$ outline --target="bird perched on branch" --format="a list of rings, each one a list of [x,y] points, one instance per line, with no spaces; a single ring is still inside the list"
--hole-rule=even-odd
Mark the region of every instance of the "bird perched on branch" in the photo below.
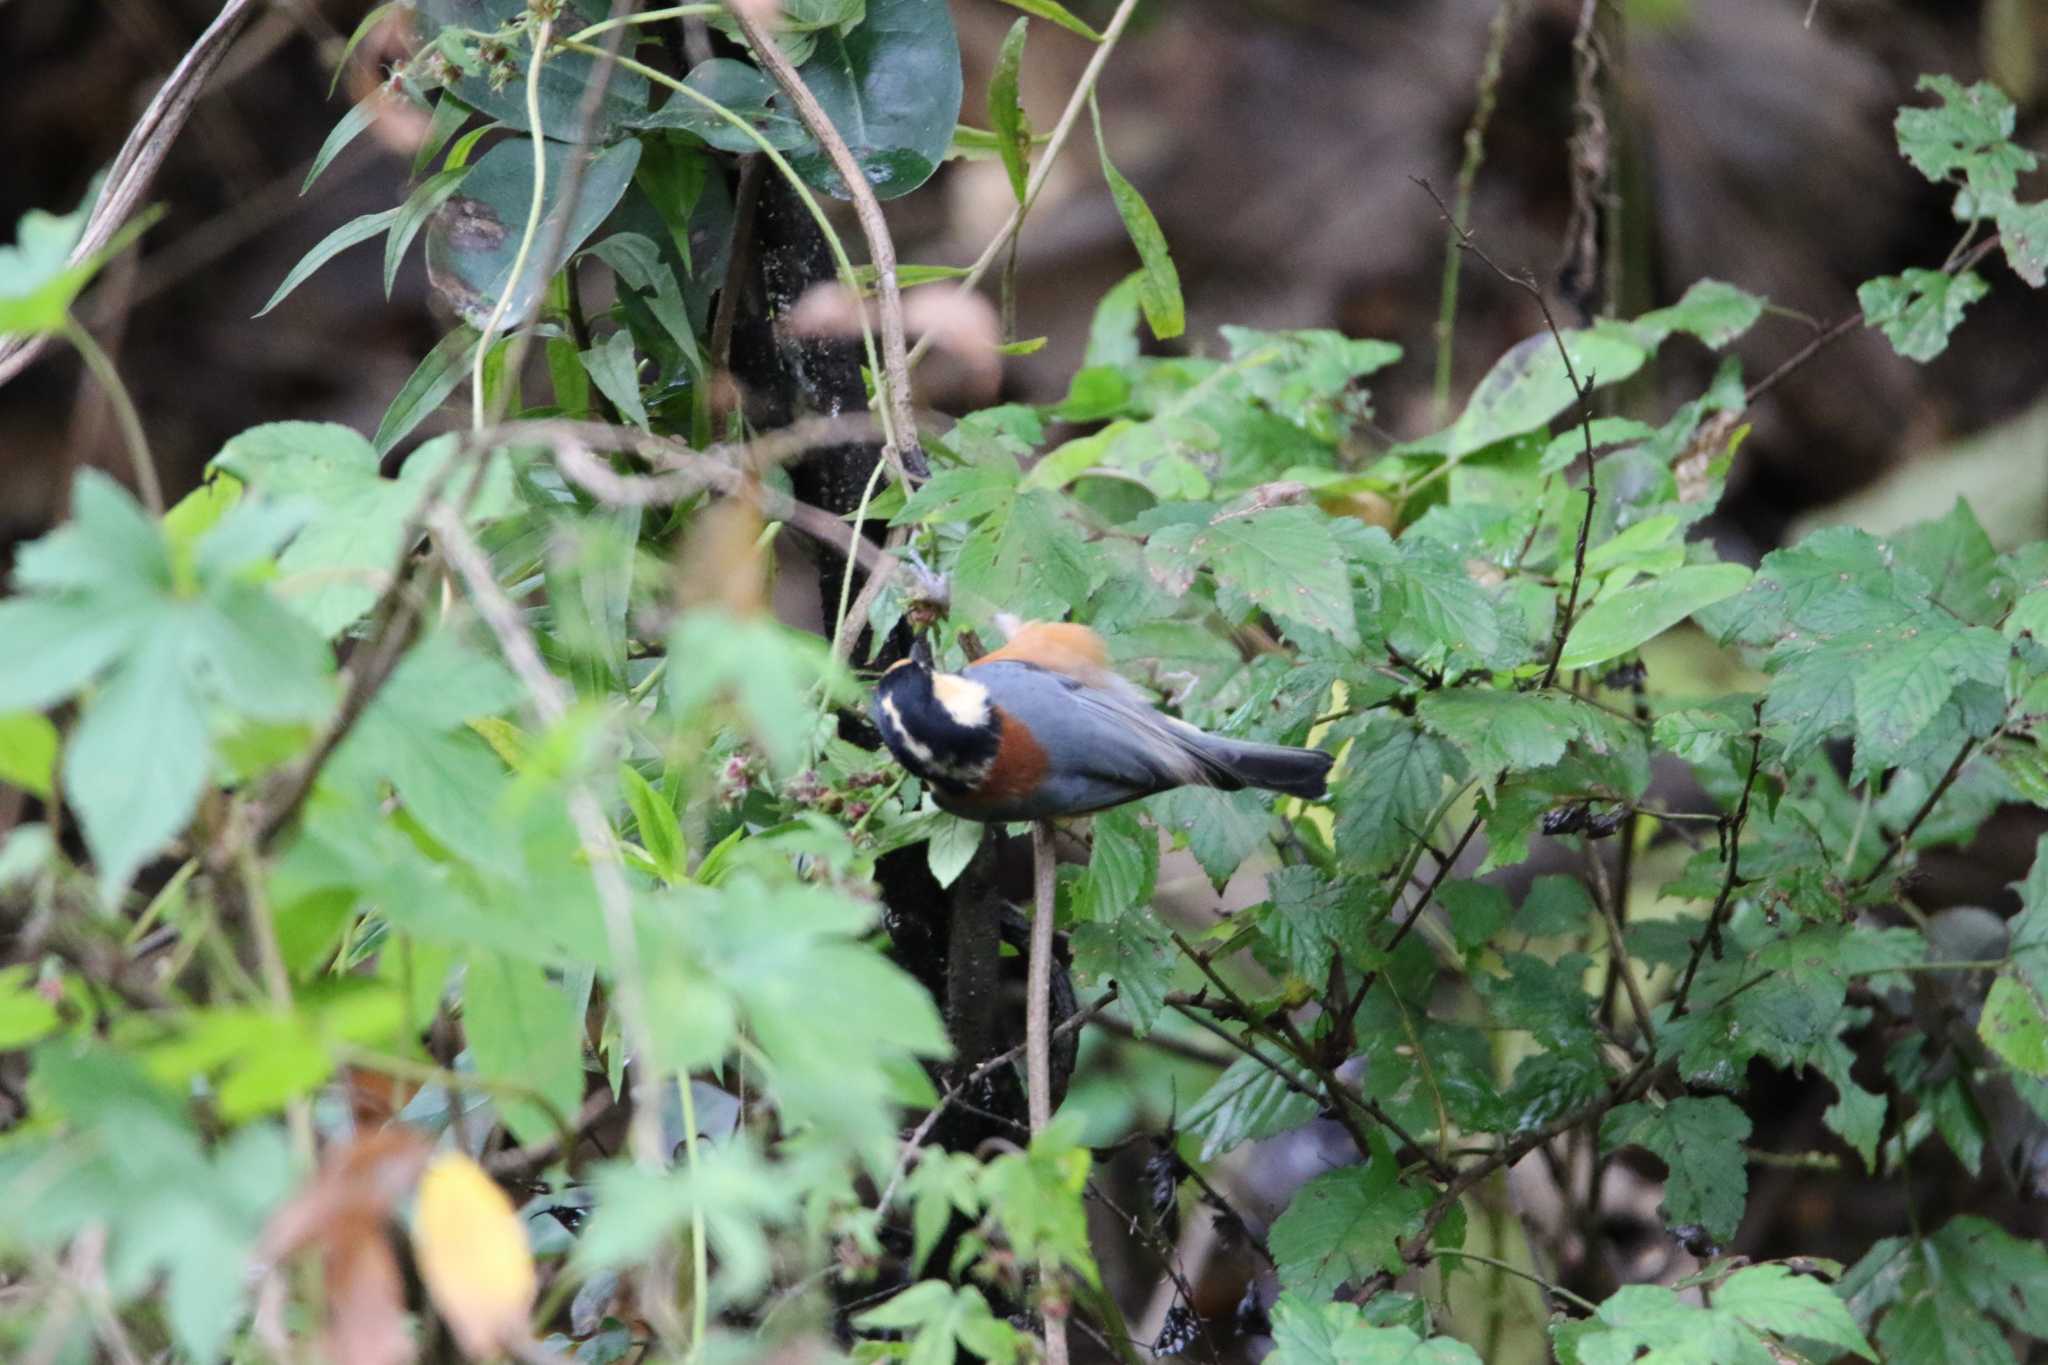
[[[931,787],[938,806],[954,814],[988,823],[1083,815],[1188,784],[1232,791],[1250,787],[1321,800],[1333,755],[1318,750],[1245,742],[1210,734],[1155,710],[1133,685],[1110,669],[1106,645],[1092,630],[1076,624],[1032,623],[1016,631],[1009,643],[957,673],[938,672],[923,642],[878,680],[871,715],[896,759]]]

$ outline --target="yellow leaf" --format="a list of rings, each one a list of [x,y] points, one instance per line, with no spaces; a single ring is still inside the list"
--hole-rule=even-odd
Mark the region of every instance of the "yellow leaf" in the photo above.
[[[411,1230],[416,1260],[433,1302],[467,1356],[484,1360],[525,1342],[538,1283],[524,1227],[510,1201],[479,1165],[464,1154],[450,1152],[435,1157],[421,1181]]]

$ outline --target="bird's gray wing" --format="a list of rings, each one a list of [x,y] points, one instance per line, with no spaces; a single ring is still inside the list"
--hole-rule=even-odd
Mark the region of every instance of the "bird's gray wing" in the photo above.
[[[1199,747],[1200,732],[1172,720],[1138,700],[1083,684],[1073,678],[1018,661],[1001,660],[968,668],[967,676],[987,688],[993,702],[1025,725],[1047,754],[1055,771],[1090,776],[1144,791],[1185,784],[1215,784],[1229,779]]]

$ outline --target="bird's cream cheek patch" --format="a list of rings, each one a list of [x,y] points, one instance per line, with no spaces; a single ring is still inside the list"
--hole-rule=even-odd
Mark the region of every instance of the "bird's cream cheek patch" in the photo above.
[[[950,717],[962,727],[977,729],[983,727],[989,719],[989,699],[987,689],[980,684],[956,675],[938,674],[933,677],[933,693]]]

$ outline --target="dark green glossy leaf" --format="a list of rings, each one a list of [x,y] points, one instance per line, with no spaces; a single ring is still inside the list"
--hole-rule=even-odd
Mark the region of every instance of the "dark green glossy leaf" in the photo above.
[[[504,292],[511,294],[502,316],[507,327],[523,321],[535,307],[545,283],[584,243],[624,195],[640,156],[640,143],[632,139],[598,150],[583,173],[572,212],[560,197],[572,148],[553,142],[541,143],[546,166],[541,217],[518,282],[511,279],[531,210],[535,184],[534,144],[530,138],[514,138],[496,143],[471,168],[458,193],[447,199],[431,217],[427,230],[427,261],[430,283],[473,325],[482,325]],[[559,238],[559,247],[552,257],[543,259],[549,244]]]
[[[845,35],[833,30],[820,33],[812,56],[798,72],[844,140],[879,198],[894,198],[910,192],[930,178],[945,157],[961,107],[962,83],[958,42],[945,0],[868,0],[865,21]],[[792,166],[813,186],[841,198],[850,197],[827,156],[816,148],[791,155]]]

